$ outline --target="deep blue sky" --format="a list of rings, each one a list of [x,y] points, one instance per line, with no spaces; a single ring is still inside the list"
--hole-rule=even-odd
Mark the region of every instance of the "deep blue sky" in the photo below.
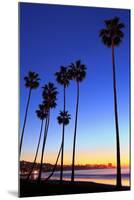
[[[128,163],[129,147],[129,69],[130,65],[129,60],[129,10],[85,7],[71,6],[60,6],[40,4],[20,3],[20,127],[22,128],[26,103],[27,101],[28,91],[24,86],[24,82],[23,77],[27,74],[29,70],[34,71],[39,73],[41,80],[39,89],[33,91],[31,99],[23,146],[23,159],[33,159],[33,154],[35,151],[39,133],[40,121],[36,116],[35,111],[39,103],[41,103],[41,87],[49,81],[54,82],[58,88],[59,92],[56,110],[51,111],[51,120],[46,147],[45,162],[54,162],[61,140],[61,135],[62,127],[58,125],[56,119],[59,112],[63,106],[63,99],[62,86],[58,85],[55,80],[54,73],[59,70],[61,65],[66,66],[80,58],[87,68],[87,74],[86,79],[80,84],[80,100],[77,137],[76,158],[76,163],[102,163],[115,162],[115,129],[114,118],[113,99],[112,76],[111,50],[103,45],[99,37],[99,32],[104,26],[104,20],[118,16],[125,25],[124,32],[125,36],[121,45],[115,49],[117,88],[120,136],[121,142],[122,164]],[[67,90],[67,108],[72,117],[70,124],[66,129],[65,142],[65,159],[66,163],[71,163],[72,147],[72,142],[74,126],[74,118],[76,94],[76,84],[72,81]]]

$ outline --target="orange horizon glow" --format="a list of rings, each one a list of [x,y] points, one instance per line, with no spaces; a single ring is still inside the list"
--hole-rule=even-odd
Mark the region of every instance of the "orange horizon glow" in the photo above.
[[[113,153],[109,153],[102,156],[98,156],[97,152],[88,156],[87,157],[87,153],[82,153],[84,152],[77,154],[76,155],[76,159],[75,164],[77,165],[81,165],[92,164],[90,165],[99,164],[97,165],[102,164],[107,165],[108,163],[112,163],[113,166],[116,166],[116,158],[114,154]],[[44,163],[48,163],[55,164],[55,159],[56,161],[57,154],[53,154],[51,152],[48,156],[48,154],[44,156]],[[121,156],[121,167],[129,167],[130,165],[129,155],[128,157],[127,154],[125,154]],[[34,158],[34,154],[32,153],[24,153],[21,158],[21,162],[22,160],[26,161],[33,162]],[[66,153],[64,156],[64,165],[71,165],[72,161],[72,158],[69,153]],[[41,162],[40,161],[40,153],[38,156],[37,163]],[[60,157],[58,163],[59,165],[60,163]]]

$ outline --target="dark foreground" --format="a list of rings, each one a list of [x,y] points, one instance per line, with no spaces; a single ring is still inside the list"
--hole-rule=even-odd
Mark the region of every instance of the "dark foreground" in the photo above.
[[[72,183],[68,181],[64,181],[62,184],[58,181],[50,181],[46,182],[40,181],[42,182],[38,183],[35,181],[30,181],[28,182],[24,180],[20,180],[20,197],[24,197],[39,196],[57,195],[70,194],[90,193],[97,192],[102,192],[119,191],[123,191],[130,190],[130,187],[128,186],[123,186],[120,188],[118,188],[115,186],[103,184],[101,184],[90,182],[76,182]]]

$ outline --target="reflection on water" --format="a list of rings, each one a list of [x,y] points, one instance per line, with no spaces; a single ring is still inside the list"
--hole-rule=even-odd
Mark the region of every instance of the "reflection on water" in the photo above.
[[[102,169],[84,170],[76,170],[75,173],[75,181],[81,181],[92,182],[108,184],[115,185],[116,183],[116,169],[112,169],[114,168],[110,169]],[[122,185],[126,186],[130,186],[130,173],[128,168],[123,168],[121,172],[122,172]],[[63,174],[63,179],[66,180],[71,180],[71,171],[64,171]],[[52,179],[59,180],[60,176],[60,171],[58,171],[54,173],[54,175],[50,178]],[[51,172],[44,172],[46,173],[42,173],[42,179],[48,177]],[[37,174],[34,174],[33,177],[35,179],[37,178]]]
[[[34,172],[31,174],[31,179],[36,180],[38,177],[38,171],[34,170],[36,171],[32,171]]]

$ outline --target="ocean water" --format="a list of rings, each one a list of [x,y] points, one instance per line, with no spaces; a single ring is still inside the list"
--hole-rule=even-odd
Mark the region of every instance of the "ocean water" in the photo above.
[[[75,173],[75,181],[82,181],[91,182],[102,183],[106,184],[115,185],[116,183],[116,170],[115,168],[112,168],[108,169],[99,169],[81,170],[76,170]],[[130,186],[130,170],[127,168],[122,168],[121,172],[122,174],[122,185],[126,186]],[[71,180],[71,171],[63,171],[63,180]],[[51,178],[52,181],[52,179],[56,180],[59,180],[60,176],[60,171],[56,171]],[[42,179],[44,179],[48,177],[51,172],[43,172],[42,175]],[[36,173],[34,176],[35,180],[36,178]]]

